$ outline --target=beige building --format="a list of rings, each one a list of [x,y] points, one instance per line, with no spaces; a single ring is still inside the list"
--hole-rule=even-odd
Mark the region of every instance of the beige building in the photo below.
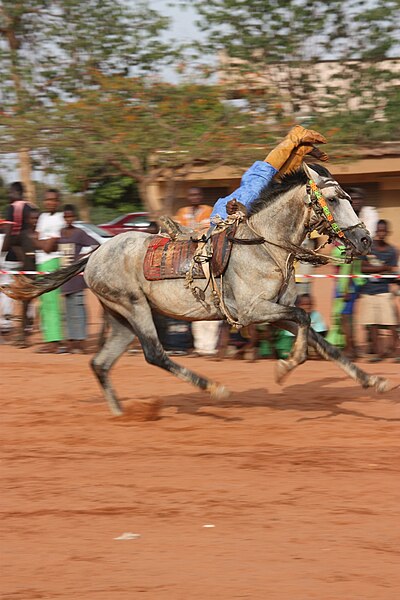
[[[379,217],[390,221],[393,233],[391,239],[392,243],[400,247],[400,143],[386,143],[377,148],[361,150],[354,161],[349,157],[344,161],[333,160],[327,163],[327,167],[343,186],[355,186],[364,188],[367,195],[367,204],[377,207]],[[152,206],[160,213],[166,212],[173,215],[185,202],[188,189],[194,185],[204,189],[206,203],[213,204],[220,197],[226,196],[235,190],[240,184],[241,177],[249,164],[240,169],[229,167],[214,167],[205,165],[193,166],[188,174],[175,173],[173,189],[163,178],[158,179],[150,190]]]

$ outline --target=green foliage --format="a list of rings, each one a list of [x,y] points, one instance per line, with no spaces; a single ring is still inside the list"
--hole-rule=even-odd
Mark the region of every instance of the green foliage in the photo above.
[[[7,187],[2,177],[0,175],[0,217],[3,217],[5,212],[6,207],[8,203],[8,200]]]
[[[389,60],[399,50],[400,8],[398,0],[270,0],[210,0],[205,3],[200,0],[191,0],[199,12],[199,25],[203,33],[203,39],[197,46],[199,60],[219,52],[224,59],[219,72],[231,89],[232,94],[247,99],[251,107],[274,123],[302,120],[335,120],[337,115],[346,128],[351,123],[352,136],[359,140],[396,139],[400,117],[400,109],[390,99],[397,95],[393,90],[398,88],[398,75]],[[358,117],[371,109],[371,118],[379,119],[379,126],[370,138],[370,127]],[[262,95],[258,94],[262,87],[266,92]],[[343,136],[347,137],[348,131],[343,131]]]
[[[381,60],[388,57],[389,51],[397,45],[399,25],[399,0],[349,0],[345,3],[341,0],[245,0],[209,0],[205,3],[201,0],[190,0],[189,4],[194,5],[199,13],[198,25],[205,35],[200,46],[202,53],[224,51],[231,57],[251,62],[250,68],[258,70],[256,65],[297,60],[333,60],[368,59]]]
[[[77,132],[77,122],[71,123],[61,118],[62,112],[66,117],[68,101],[73,105],[83,96],[86,100],[91,93],[95,94],[100,77],[139,77],[153,75],[176,56],[176,51],[162,40],[162,34],[168,26],[168,20],[153,10],[145,0],[139,0],[131,10],[124,0],[21,0],[4,0],[0,5],[0,96],[2,105],[0,115],[0,152],[12,152],[20,149],[35,150],[36,155],[42,158],[48,173],[52,167],[67,175],[67,183],[74,192],[84,190],[103,169],[97,153],[85,156],[79,149],[79,140],[87,134],[83,127]]]
[[[400,92],[396,74],[388,58],[394,52],[399,23],[399,0],[245,0],[191,0],[197,8],[203,37],[197,45],[197,70],[174,86],[159,80],[160,68],[180,56],[178,46],[161,41],[169,23],[143,0],[130,6],[123,0],[4,0],[0,5],[0,101],[0,154],[28,148],[45,171],[63,176],[68,191],[91,203],[97,213],[133,211],[139,201],[148,202],[147,190],[158,177],[169,179],[185,177],[194,165],[242,165],[265,155],[265,148],[297,121],[319,128],[331,138],[339,150],[341,145],[368,145],[400,137]],[[208,57],[220,51],[226,60],[218,68],[219,85],[200,83],[217,71]]]
[[[175,56],[170,47],[160,41],[161,34],[168,27],[168,20],[152,10],[144,0],[137,2],[134,10],[130,10],[126,3],[121,0],[22,0],[4,0],[0,6],[0,50],[1,64],[0,77],[2,109],[0,116],[0,150],[11,151],[21,147],[36,148],[46,145],[46,125],[58,103],[79,98],[81,94],[95,87],[98,74],[115,75],[154,73]]]
[[[75,192],[86,191],[100,182],[114,181],[113,177],[124,175],[137,182],[142,200],[146,202],[146,187],[159,175],[171,177],[171,170],[187,169],[197,161],[208,161],[221,164],[242,164],[245,150],[252,141],[259,143],[261,137],[265,144],[268,139],[267,126],[249,113],[235,107],[224,100],[226,92],[217,86],[184,83],[179,85],[172,85],[160,82],[151,82],[138,78],[99,75],[96,81],[96,88],[88,90],[77,102],[58,102],[57,109],[52,115],[53,121],[47,124],[47,143],[53,157],[54,167],[65,170],[69,188]],[[102,198],[114,196],[114,187],[105,186]]]

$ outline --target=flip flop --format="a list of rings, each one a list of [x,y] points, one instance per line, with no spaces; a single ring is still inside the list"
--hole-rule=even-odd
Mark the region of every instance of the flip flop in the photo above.
[[[56,353],[56,350],[54,349],[48,349],[45,347],[41,347],[37,349],[36,348],[35,353],[43,354]]]

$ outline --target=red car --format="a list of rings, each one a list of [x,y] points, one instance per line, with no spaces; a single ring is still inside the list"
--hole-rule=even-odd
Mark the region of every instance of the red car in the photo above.
[[[140,231],[150,233],[158,233],[160,228],[156,221],[151,220],[149,214],[145,212],[136,212],[120,216],[108,223],[98,225],[97,226],[113,235],[115,235],[129,231]]]

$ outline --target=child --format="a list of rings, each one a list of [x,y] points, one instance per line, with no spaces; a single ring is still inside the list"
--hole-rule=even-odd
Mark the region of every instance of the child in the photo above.
[[[67,282],[61,287],[61,291],[65,299],[66,323],[68,344],[68,351],[72,353],[85,353],[84,342],[87,336],[87,320],[84,293],[86,286],[83,276],[77,275]],[[97,242],[83,231],[73,225],[77,217],[76,208],[71,204],[64,205],[64,219],[67,225],[66,227],[62,229],[58,245],[58,249],[61,254],[61,260],[62,266],[66,266],[76,261],[79,257],[83,248],[88,247],[94,248],[98,246]]]
[[[311,321],[311,326],[316,332],[325,337],[327,333],[327,327],[324,320],[322,316],[318,311],[314,310],[314,301],[312,296],[308,293],[304,293],[297,297],[295,305],[299,308],[301,308],[310,315]]]
[[[310,315],[311,322],[311,326],[316,332],[325,337],[327,333],[327,327],[322,316],[318,311],[314,310],[314,302],[312,296],[308,293],[298,295],[295,305],[299,308],[301,308]],[[279,358],[287,358],[290,353],[294,342],[294,338],[293,334],[285,330],[280,330],[277,337],[276,348]]]

